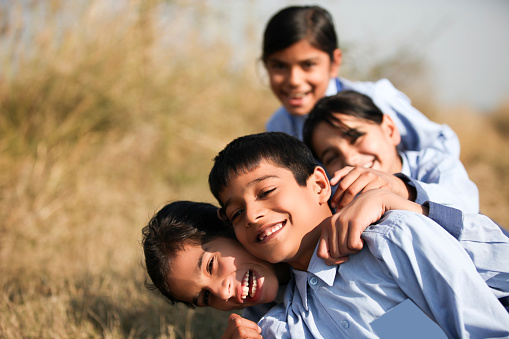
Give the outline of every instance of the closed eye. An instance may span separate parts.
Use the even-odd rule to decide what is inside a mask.
[[[240,209],[235,211],[231,214],[230,218],[229,218],[231,223],[233,224],[233,223],[237,217],[241,215],[243,212],[244,211]]]
[[[349,140],[351,144],[353,144],[362,136],[366,134],[365,132],[361,132],[356,129],[349,129],[345,134],[344,132],[344,137],[348,139]]]
[[[260,194],[259,198],[261,199],[267,197],[268,195],[276,190],[275,186],[274,188],[264,191]]]
[[[316,65],[316,63],[312,61],[307,61],[303,63],[302,66],[304,69],[308,69]]]
[[[335,154],[334,154],[323,158],[322,160],[321,158],[322,163],[327,166],[328,165],[329,165],[337,159],[338,159],[338,156]]]

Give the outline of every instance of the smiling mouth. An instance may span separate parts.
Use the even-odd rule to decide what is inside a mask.
[[[264,241],[268,237],[282,229],[285,226],[286,222],[286,221],[275,224],[275,225],[272,226],[267,228],[260,233],[257,238],[257,239],[259,242]]]
[[[370,162],[365,164],[361,167],[367,168],[371,168],[373,167],[375,162],[373,161]]]
[[[302,92],[300,93],[296,93],[288,94],[288,98],[291,99],[300,99],[304,97],[311,92]]]
[[[242,284],[242,293],[241,297],[243,301],[244,300],[249,297],[252,298],[256,295],[257,289],[257,280],[255,275],[253,271],[250,270],[245,273]]]

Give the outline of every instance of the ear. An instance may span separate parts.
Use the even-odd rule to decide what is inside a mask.
[[[223,208],[218,208],[217,211],[217,215],[220,220],[227,222],[228,220],[226,216],[225,212]]]
[[[338,48],[336,48],[333,52],[333,57],[331,61],[330,72],[330,77],[333,78],[337,77],[342,61],[342,51]]]
[[[327,204],[331,194],[331,189],[329,180],[325,171],[321,166],[316,166],[314,172],[311,177],[314,191],[317,195],[319,204]]]
[[[396,125],[390,116],[386,114],[384,114],[382,124],[382,128],[385,133],[391,141],[394,146],[396,146],[400,144],[401,138],[399,131]]]

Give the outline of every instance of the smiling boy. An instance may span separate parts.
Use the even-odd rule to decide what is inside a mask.
[[[257,257],[273,263],[286,262],[292,265],[294,276],[285,295],[285,305],[270,312],[260,323],[265,337],[335,337],[339,336],[376,337],[370,323],[407,299],[411,299],[420,309],[441,326],[448,337],[488,337],[509,336],[509,316],[478,274],[468,255],[455,240],[436,224],[422,215],[403,211],[390,211],[375,225],[369,227],[362,235],[367,246],[346,263],[335,267],[328,266],[316,256],[315,250],[321,234],[321,223],[331,217],[332,213],[327,204],[331,191],[327,176],[322,168],[317,165],[311,153],[303,143],[283,133],[262,133],[236,139],[220,152],[209,175],[210,188],[222,207],[222,215],[230,221],[238,239],[248,251]]]

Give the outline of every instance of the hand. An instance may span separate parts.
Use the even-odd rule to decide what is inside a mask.
[[[338,211],[331,217],[326,218],[322,223],[322,232],[317,253],[318,257],[322,258],[329,265],[335,265],[343,263],[348,260],[348,255],[353,254],[361,250],[363,246],[363,242],[361,238],[361,234],[367,227],[381,218],[386,211],[397,209],[407,210],[427,215],[427,211],[419,204],[412,202],[384,189],[372,189],[361,194],[346,206]]]
[[[332,208],[341,209],[352,201],[358,194],[371,189],[380,188],[393,192],[406,199],[410,198],[409,189],[403,181],[392,174],[373,169],[361,167],[352,167],[348,166],[334,173],[334,177],[330,181],[332,187],[337,184],[337,188],[331,199],[330,204]]]
[[[261,335],[261,330],[259,326],[254,322],[244,318],[237,314],[233,313],[228,317],[228,324],[221,338],[224,339],[264,339]]]

